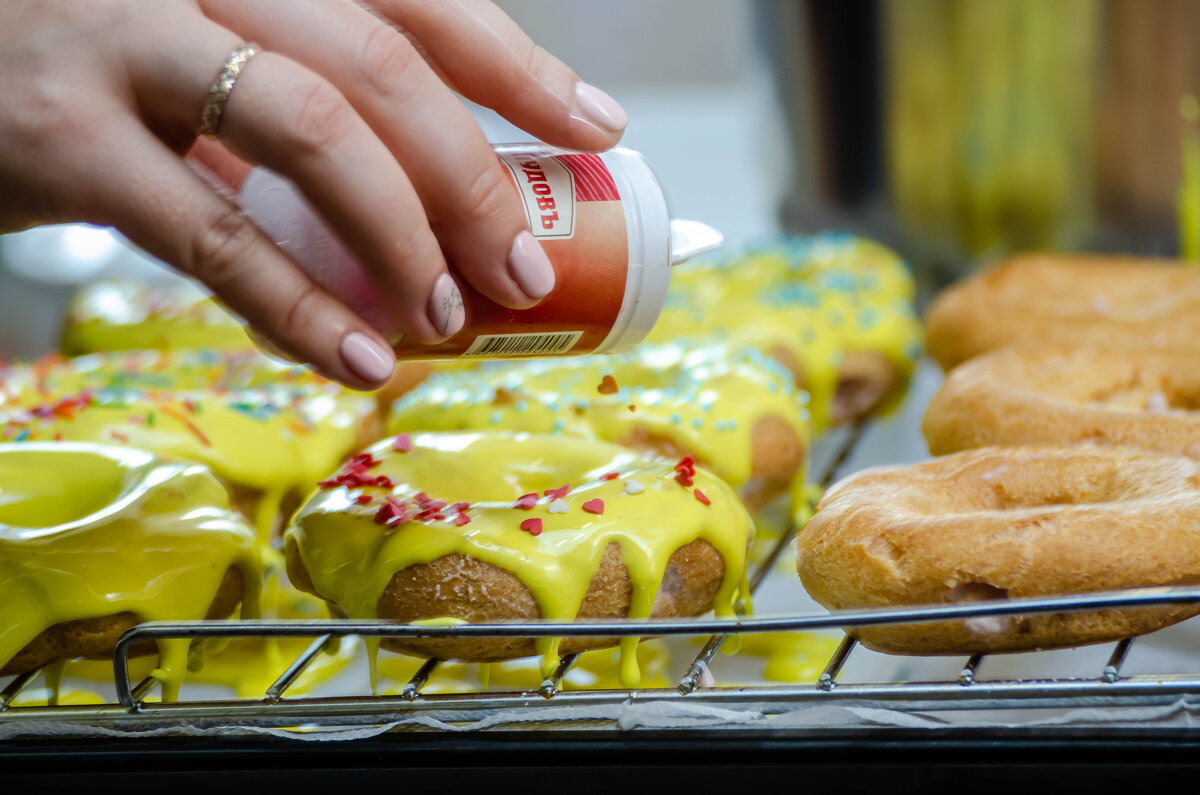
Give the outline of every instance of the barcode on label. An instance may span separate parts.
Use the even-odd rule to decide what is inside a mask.
[[[570,350],[578,341],[582,335],[583,331],[562,331],[564,332],[479,335],[461,356],[495,356],[548,355],[563,353]]]

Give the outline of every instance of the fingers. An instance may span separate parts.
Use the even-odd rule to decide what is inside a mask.
[[[103,150],[84,154],[76,166],[79,184],[95,191],[96,222],[117,226],[138,245],[203,282],[236,312],[273,341],[290,358],[311,363],[326,376],[358,389],[376,389],[388,380],[394,367],[394,356],[379,334],[309,279],[229,201],[215,193],[174,154],[135,119],[125,116],[123,122],[115,122],[103,139]]]
[[[416,191],[391,153],[335,87],[319,76],[277,53],[262,52],[245,65],[220,117],[220,142],[241,160],[265,166],[290,178],[370,273],[397,327],[425,343],[436,343],[461,329],[465,317],[462,310],[444,300],[446,292],[457,291]],[[140,89],[139,101],[161,117],[159,123],[195,124],[217,68],[240,41],[239,35],[221,27],[191,8],[191,18],[174,19],[174,27],[162,32],[164,39],[148,45],[130,44],[131,82]]]
[[[532,42],[510,18],[488,0],[457,0],[442,2],[419,2],[415,0],[361,0],[397,25],[420,44],[423,52],[455,89],[474,102],[493,109],[518,126],[549,143],[575,149],[597,151],[610,148],[618,142],[628,122],[628,116],[616,101],[599,89],[584,82],[563,63]]]
[[[291,0],[288,15],[279,15],[276,4],[262,0],[201,0],[201,8],[216,22],[302,64],[328,79],[346,98],[403,167],[423,201],[432,228],[456,270],[486,296],[514,309],[532,306],[554,287],[554,272],[539,245],[527,231],[525,215],[509,177],[466,108],[443,83],[406,38],[357,5],[327,0]]]

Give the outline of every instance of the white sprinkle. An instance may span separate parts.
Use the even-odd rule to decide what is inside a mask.
[[[568,512],[569,506],[563,499],[554,499],[548,504],[547,509],[549,513],[556,514],[564,514]]]
[[[635,480],[627,480],[625,483],[625,493],[632,495],[638,494],[645,491],[645,487],[639,482]]]

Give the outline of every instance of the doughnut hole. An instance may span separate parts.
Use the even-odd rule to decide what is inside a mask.
[[[119,637],[142,620],[132,612],[125,611],[111,615],[61,622],[46,629],[31,641],[0,669],[0,676],[16,674],[35,669],[56,659],[84,657],[90,659],[102,659],[110,657]],[[231,565],[226,571],[204,618],[209,620],[226,618],[232,614],[245,595],[245,583],[241,569]],[[156,644],[152,641],[143,641],[130,648],[133,656],[145,656],[156,652]]]

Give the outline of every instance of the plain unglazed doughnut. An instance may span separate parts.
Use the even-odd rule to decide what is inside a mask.
[[[326,482],[298,513],[286,535],[288,570],[294,584],[329,601],[338,613],[357,618],[470,622],[512,619],[640,618],[697,615],[713,608],[720,617],[732,615],[735,595],[744,591],[745,556],[754,526],[729,486],[687,459],[677,462],[650,460],[626,448],[598,441],[541,435],[488,433],[418,433],[375,445]],[[540,652],[553,662],[558,653],[614,644],[610,639],[579,639],[568,642],[491,639],[453,641],[393,639],[385,647],[435,657],[490,661]],[[621,644],[631,654],[636,643]]]
[[[1100,349],[1064,347],[1013,347],[990,352],[970,360],[953,369],[927,408],[922,428],[932,454],[937,455],[988,445],[1065,444],[1130,445],[1162,453],[1200,458],[1200,352],[1196,349]]]
[[[1159,455],[1128,448],[1014,448],[983,448],[910,465],[866,470],[833,486],[797,539],[798,571],[809,594],[827,608],[838,610],[923,605],[1200,583],[1200,463],[1187,458]],[[1033,615],[847,630],[869,648],[887,653],[936,655],[1018,651],[1096,643],[1152,631],[1200,612],[1190,605],[1154,608]]]
[[[65,443],[0,444],[0,675],[32,670],[54,659],[109,655],[122,632],[141,621],[227,618],[241,602],[244,614],[257,616],[261,558],[254,531],[228,507],[228,495],[208,470],[200,465],[165,461],[143,451],[94,445]],[[176,689],[186,667],[189,638],[160,641],[160,663],[168,697]],[[152,647],[134,648],[135,653],[152,653]]]
[[[1184,267],[1177,261],[1120,256],[1027,254],[1003,261],[948,288],[935,299],[927,315],[927,344],[931,355],[945,370],[986,351],[1014,344],[1045,345],[1072,345],[1140,350],[1156,347],[1200,347],[1200,269]]]

